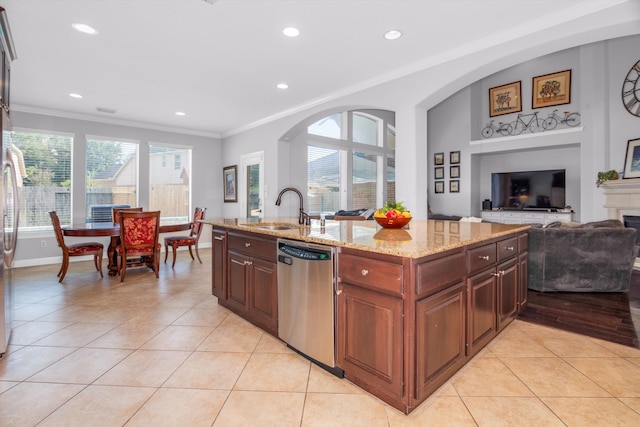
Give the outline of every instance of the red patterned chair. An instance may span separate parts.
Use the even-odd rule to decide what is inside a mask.
[[[66,274],[69,264],[70,257],[79,256],[92,255],[94,258],[94,263],[102,278],[103,277],[102,268],[102,261],[104,246],[98,242],[89,242],[66,245],[61,227],[59,218],[57,215],[56,211],[50,211],[49,213],[58,244],[63,253],[62,264],[57,276],[59,277],[59,282],[62,282]]]
[[[120,212],[125,211],[139,212],[143,211],[143,207],[132,207],[134,208],[129,207],[131,208],[113,208],[112,211],[112,219],[114,224],[116,224],[120,222]]]
[[[198,221],[205,219],[206,208],[200,208],[196,207],[191,225],[191,230],[189,236],[183,235],[169,236],[164,239],[165,249],[165,258],[164,262],[166,263],[168,255],[168,247],[172,246],[173,258],[172,268],[174,268],[176,260],[176,251],[179,246],[188,246],[189,252],[193,261],[195,259],[192,250],[192,246],[194,246],[197,257],[200,263],[202,263],[198,249],[198,244],[203,226],[203,224]]]
[[[117,262],[117,268],[121,277],[121,282],[124,281],[127,267],[138,266],[146,266],[150,268],[154,271],[156,277],[158,279],[159,261],[161,246],[158,242],[159,236],[160,211],[149,211],[145,212],[137,211],[120,211],[120,242],[116,248]]]

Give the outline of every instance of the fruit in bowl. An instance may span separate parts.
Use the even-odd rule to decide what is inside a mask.
[[[402,202],[389,202],[383,207],[377,210],[374,214],[374,218],[378,224],[385,228],[401,228],[408,224],[412,217],[410,212],[403,206]]]

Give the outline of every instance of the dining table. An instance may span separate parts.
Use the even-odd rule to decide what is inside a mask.
[[[120,235],[120,224],[111,222],[95,222],[91,223],[80,223],[62,227],[63,236],[76,237],[110,237],[110,241],[107,249],[109,276],[114,276],[118,274],[116,248],[119,243]],[[166,233],[189,230],[191,229],[191,223],[161,223],[159,227],[159,234]]]

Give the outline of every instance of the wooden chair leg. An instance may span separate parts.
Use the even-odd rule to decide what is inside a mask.
[[[165,240],[165,244],[164,242],[165,250],[165,254],[164,263],[166,263],[168,255],[168,243],[166,239]]]
[[[156,278],[159,278],[159,266],[160,250],[157,250],[156,254],[154,256],[153,265],[154,271]],[[175,257],[174,260],[175,262]]]
[[[121,282],[123,282],[126,274],[126,267],[127,263],[123,256],[120,256],[118,259],[118,270],[120,273],[121,278]]]
[[[63,256],[63,259],[61,269],[61,274],[59,279],[59,283],[61,283],[63,280],[66,274],[69,264],[69,257],[67,256]]]
[[[94,263],[102,278],[103,276],[102,268],[102,264],[103,252],[101,251],[98,253],[100,254],[94,255]]]
[[[173,259],[172,268],[173,269],[175,265],[177,255],[176,250],[177,252],[177,246],[176,244],[172,244]]]
[[[194,260],[195,260],[192,250],[192,245],[188,245],[188,249],[191,257],[193,261]]]
[[[198,259],[201,264],[202,264],[202,261],[199,254],[198,246],[198,242],[196,240],[195,247],[195,251]]]

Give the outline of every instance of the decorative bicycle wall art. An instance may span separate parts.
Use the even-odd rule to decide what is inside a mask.
[[[520,135],[526,130],[532,133],[556,129],[560,125],[565,125],[568,127],[575,127],[581,123],[581,118],[579,112],[571,112],[565,111],[563,116],[559,115],[556,108],[545,118],[538,118],[538,111],[528,114],[518,114],[516,120],[510,123],[499,122],[496,126],[494,119],[487,123],[481,132],[483,138],[490,138],[493,136],[510,136]]]

